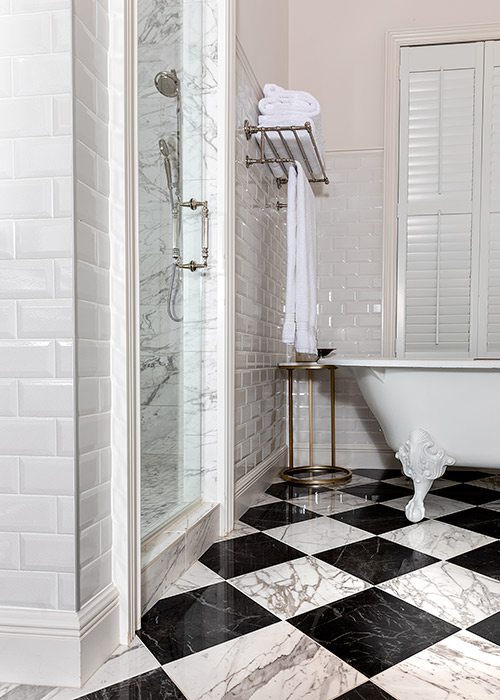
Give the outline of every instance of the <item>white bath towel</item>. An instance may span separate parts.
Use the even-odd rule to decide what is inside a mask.
[[[288,90],[273,84],[266,84],[264,87],[264,97],[259,102],[259,109],[261,114],[271,114],[276,115],[282,112],[304,112],[305,115],[312,116],[316,116],[320,114],[320,105],[316,98],[307,92],[303,91]]]
[[[319,150],[322,163],[324,150],[322,129],[320,116],[314,117],[306,117],[302,112],[280,114],[278,118],[272,115],[260,115],[258,120],[259,126],[303,126],[307,121],[311,124],[314,137]],[[315,151],[310,138],[305,131],[300,131],[298,135],[315,176],[320,177],[322,176]],[[291,150],[293,159],[305,162],[293,132],[280,132]],[[290,158],[278,132],[272,131],[267,134],[278,153],[279,157]],[[284,173],[279,164],[271,164],[271,170],[276,177],[283,177]],[[272,150],[267,143],[265,151],[267,157],[274,157]],[[256,134],[256,138],[260,143],[260,135]],[[310,176],[305,163],[306,175]],[[288,169],[289,165],[285,163],[285,168]]]
[[[290,166],[288,177],[287,236],[287,271],[285,311],[282,339],[285,343],[294,344],[297,352],[308,353],[317,353],[317,307],[316,238],[315,198],[307,178],[300,163]]]

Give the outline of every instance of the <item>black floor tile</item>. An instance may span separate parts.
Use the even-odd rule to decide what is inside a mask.
[[[377,584],[437,562],[437,559],[422,553],[378,537],[368,539],[315,554],[316,557],[324,561],[373,584]]]
[[[457,628],[411,605],[375,588],[371,588],[353,596],[293,618],[288,621],[309,636],[362,673],[369,677],[381,672],[458,631]]]
[[[367,682],[360,686],[337,698],[337,700],[395,700],[395,698],[377,686],[370,682]]]
[[[224,581],[220,583],[160,600],[143,618],[141,628],[137,633],[140,638],[161,664],[167,663],[259,629],[279,621],[276,617]]]
[[[157,669],[147,673],[134,677],[100,690],[91,693],[81,697],[82,700],[185,700],[185,697],[162,669]]]
[[[275,502],[254,507],[249,509],[240,518],[241,521],[260,530],[264,530],[316,518],[320,516],[304,508],[282,501],[284,502]]]
[[[500,646],[500,612],[480,622],[469,628],[469,631]]]
[[[500,539],[500,512],[496,512],[485,508],[476,507],[467,510],[441,517],[438,520],[467,529],[488,536]]]
[[[328,516],[339,521],[374,534],[380,534],[408,526],[413,525],[406,517],[404,512],[381,504],[376,504]]]
[[[305,554],[263,533],[259,532],[254,534],[215,543],[203,554],[199,561],[206,566],[224,578],[231,578],[301,557]]]
[[[384,469],[353,469],[352,472],[360,476],[362,476],[376,480],[384,480],[389,479],[396,478],[403,475],[402,470],[400,469]]]
[[[321,487],[315,488],[283,482],[273,484],[267,489],[265,493],[281,499],[286,500],[311,495],[315,493],[320,493],[330,491],[332,490],[327,487]]]
[[[350,487],[348,486],[341,489],[344,492],[372,501],[381,502],[407,496],[409,500],[412,496],[412,489],[388,483],[381,481],[377,481]]]
[[[448,560],[452,563],[485,575],[500,581],[500,541],[499,540]]]
[[[467,470],[447,469],[444,474],[442,478],[463,483],[491,476],[491,474],[483,471],[475,470]]]
[[[466,483],[462,483],[442,489],[435,493],[441,497],[444,497],[474,505],[480,505],[485,503],[494,501],[498,499],[498,492],[490,489],[479,487]]]

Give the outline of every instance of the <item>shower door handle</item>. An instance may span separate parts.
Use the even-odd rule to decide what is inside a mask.
[[[192,260],[188,263],[184,263],[175,256],[175,263],[178,268],[184,269],[188,269],[194,272],[200,269],[206,269],[208,266],[209,244],[209,209],[207,201],[199,201],[192,198],[188,201],[179,203],[181,207],[187,207],[194,211],[201,207],[202,211],[202,241],[201,252],[202,262],[200,263]]]

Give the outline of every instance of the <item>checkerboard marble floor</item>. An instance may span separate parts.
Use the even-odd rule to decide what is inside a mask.
[[[145,616],[133,647],[119,651],[81,691],[0,685],[1,700],[71,700],[80,697],[96,700],[167,700],[171,699],[302,700],[479,700],[500,697],[500,477],[479,471],[451,470],[435,484],[427,499],[427,519],[415,525],[406,520],[403,509],[411,494],[411,483],[396,470],[356,470],[350,483],[339,489],[323,488],[315,492],[278,482],[271,485],[258,504],[244,514],[232,535],[213,545]]]

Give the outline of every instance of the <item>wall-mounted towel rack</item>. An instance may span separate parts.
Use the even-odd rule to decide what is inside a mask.
[[[259,126],[251,125],[247,119],[244,124],[244,129],[247,141],[254,135],[260,134],[259,144],[260,148],[260,158],[254,158],[246,157],[246,167],[256,164],[278,164],[284,176],[276,177],[278,188],[287,183],[288,179],[288,172],[285,164],[297,161],[283,132],[292,132],[300,155],[304,169],[310,182],[330,184],[325,168],[314,134],[310,121],[300,126]],[[277,133],[280,139],[277,143],[270,138],[269,133]],[[309,139],[309,143],[304,143],[303,139]],[[311,151],[311,145],[314,158],[310,157]]]

